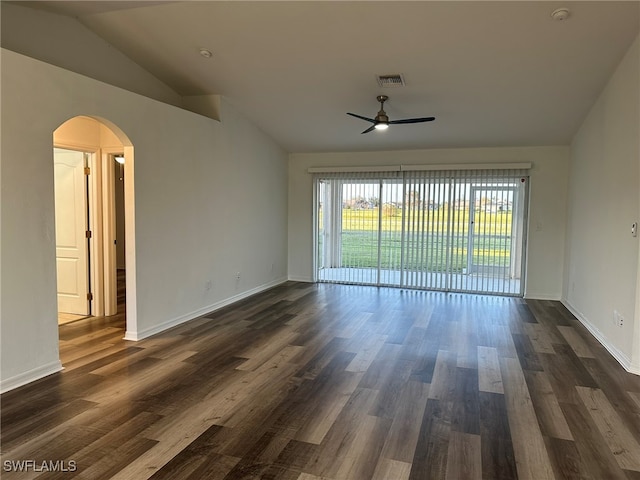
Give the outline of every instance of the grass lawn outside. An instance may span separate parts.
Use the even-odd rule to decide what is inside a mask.
[[[404,251],[404,270],[462,273],[468,266],[470,215],[468,210],[454,210],[445,206],[435,210],[418,210],[405,218]],[[380,226],[380,267],[384,269],[400,269],[402,251],[402,216],[391,209],[383,209],[382,222],[379,221],[378,209],[346,209],[342,209],[341,255],[341,266],[349,268],[378,268],[378,232]],[[477,233],[473,235],[473,265],[485,267],[510,267],[512,212],[476,212],[474,214],[474,226]]]

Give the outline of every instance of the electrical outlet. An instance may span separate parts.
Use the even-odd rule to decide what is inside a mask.
[[[622,327],[624,326],[624,317],[622,315],[618,314],[618,321],[617,326]]]
[[[235,276],[236,280],[240,280],[241,276],[241,272],[236,272]]]
[[[615,326],[619,327],[623,327],[624,325],[624,317],[616,310],[614,310],[613,315],[613,322]]]

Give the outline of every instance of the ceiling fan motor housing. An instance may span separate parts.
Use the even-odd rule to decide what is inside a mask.
[[[381,123],[388,124],[389,120],[389,119],[384,110],[384,102],[388,100],[388,96],[384,95],[379,95],[378,97],[377,95],[377,100],[380,104],[380,109],[375,118],[375,120],[377,124]]]
[[[389,121],[389,119],[385,112],[382,110],[380,110],[375,118],[375,121],[378,123],[388,123]]]

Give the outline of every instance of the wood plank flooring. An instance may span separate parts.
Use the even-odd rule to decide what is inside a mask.
[[[349,480],[594,479],[640,480],[640,377],[626,373],[559,302],[328,284],[288,283],[139,343],[123,341],[124,315],[83,320],[60,326],[60,345],[64,371],[2,395],[2,479],[216,479]],[[10,471],[25,459],[35,461],[22,472]]]

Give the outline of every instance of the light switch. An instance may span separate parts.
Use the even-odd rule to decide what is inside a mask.
[[[635,222],[632,224],[631,231],[633,237],[637,237],[637,229],[638,225],[637,222]]]

